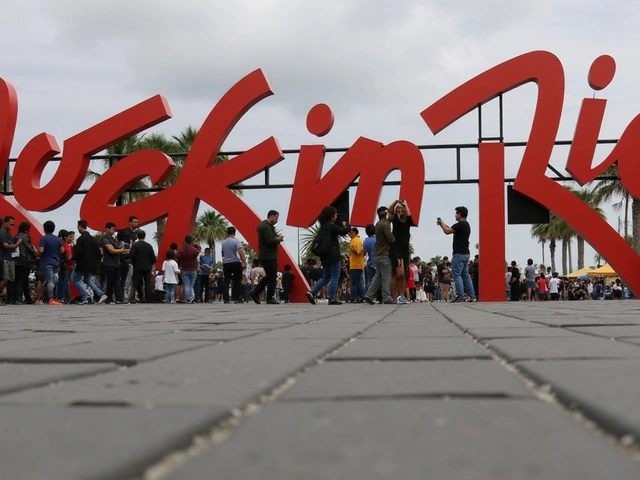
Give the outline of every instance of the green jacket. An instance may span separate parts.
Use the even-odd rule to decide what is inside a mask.
[[[388,256],[390,251],[391,244],[396,240],[392,233],[390,223],[386,220],[379,220],[375,226],[375,230],[376,242],[374,249],[374,254],[376,257],[381,256]]]
[[[280,242],[277,236],[276,230],[274,226],[266,220],[263,220],[256,228],[258,235],[259,250],[258,255],[258,259],[278,259],[278,246]]]

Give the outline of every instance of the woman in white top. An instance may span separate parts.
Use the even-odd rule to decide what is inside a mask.
[[[163,263],[162,269],[163,279],[166,286],[167,303],[175,304],[175,292],[178,281],[178,276],[180,273],[177,262],[175,260],[176,256],[175,251],[171,250],[166,253],[166,259]]]

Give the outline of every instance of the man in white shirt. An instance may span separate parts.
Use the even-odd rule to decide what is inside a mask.
[[[559,299],[559,287],[560,281],[558,278],[558,274],[557,272],[553,272],[552,277],[549,281],[549,290],[552,302],[553,301],[558,301]]]

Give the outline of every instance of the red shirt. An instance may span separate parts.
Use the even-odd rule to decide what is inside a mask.
[[[410,265],[409,270],[409,277],[407,281],[407,288],[412,289],[416,288],[415,283],[414,276],[414,272],[413,267],[412,269]]]
[[[72,270],[74,262],[70,259],[73,257],[73,248],[71,244],[64,242],[63,243],[64,252],[63,256],[63,260],[61,263],[61,268],[64,270]]]
[[[197,260],[199,252],[195,247],[191,246],[185,246],[178,254],[178,263],[182,271],[194,271],[198,270],[198,264]]]
[[[538,283],[538,287],[540,292],[542,293],[546,293],[549,291],[548,288],[546,280],[544,278],[540,278],[537,283]]]

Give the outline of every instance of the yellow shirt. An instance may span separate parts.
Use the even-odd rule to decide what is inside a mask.
[[[350,242],[350,269],[355,270],[364,270],[365,266],[365,253],[363,249],[363,243],[361,239],[356,235]],[[361,252],[359,254],[355,252]]]

